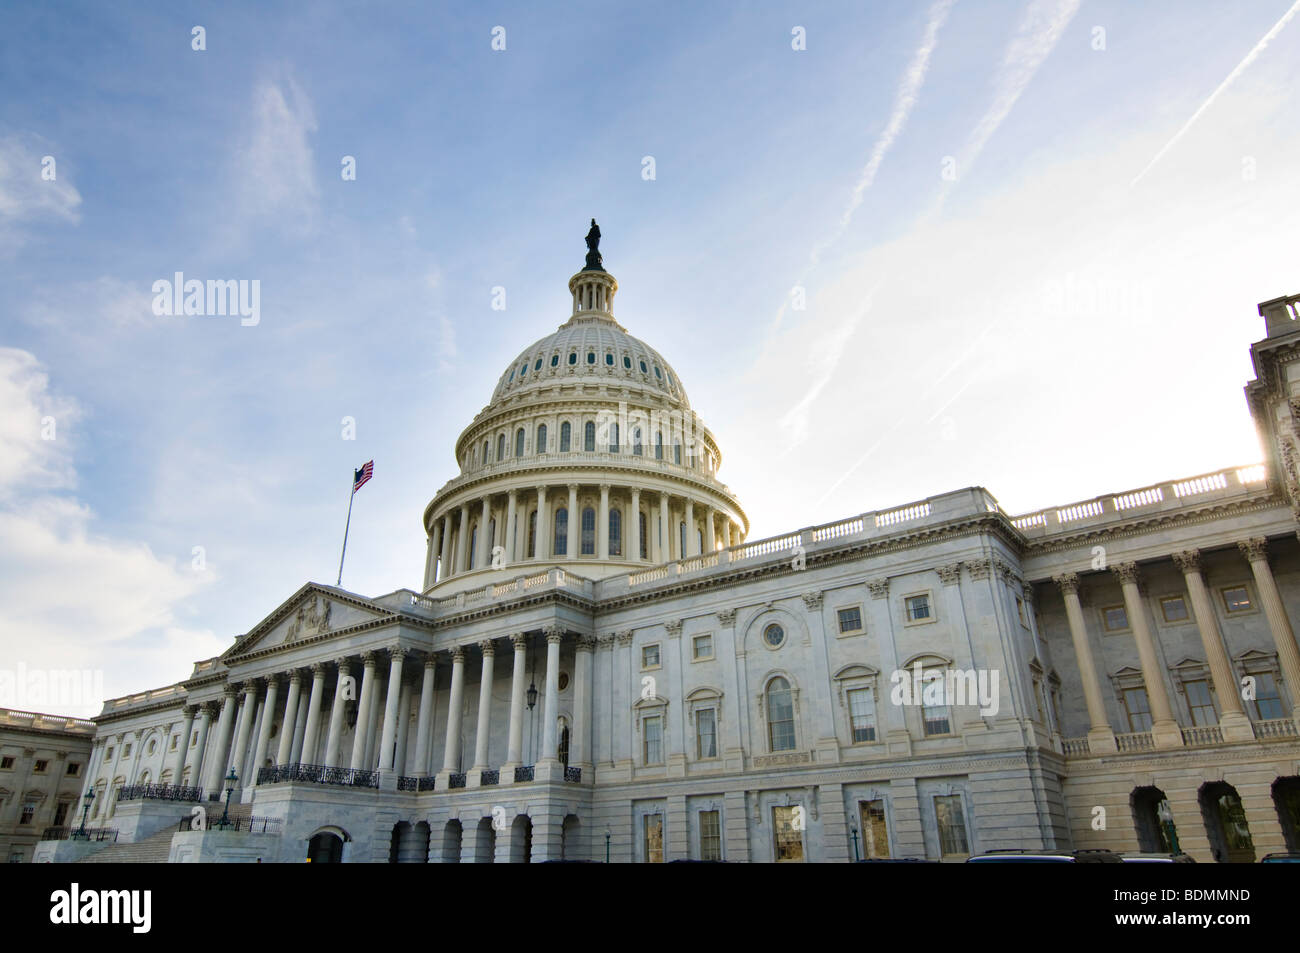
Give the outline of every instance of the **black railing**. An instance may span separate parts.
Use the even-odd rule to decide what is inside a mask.
[[[397,783],[397,791],[411,791],[413,792],[418,790],[418,777],[399,776]]]
[[[92,828],[88,827],[83,830],[79,827],[53,827],[44,829],[41,840],[49,841],[80,840],[116,842],[119,830],[108,828]]]
[[[419,792],[431,791],[435,790],[436,776],[419,777],[417,787]]]
[[[464,788],[466,785],[466,773],[454,773],[449,776],[449,788],[453,789],[458,788]]]
[[[120,789],[118,796],[118,802],[139,799],[146,799],[191,802],[196,801],[201,801],[203,797],[203,791],[202,787],[184,786],[168,784],[144,784],[127,786]]]
[[[527,765],[525,766],[516,766],[514,773],[514,779],[515,783],[526,782],[530,782],[534,780],[534,765]]]
[[[258,775],[258,784],[267,784],[293,782],[315,783],[374,788],[378,787],[378,772],[355,769],[306,764],[287,764],[260,768]]]
[[[581,768],[577,767],[566,767],[564,773],[564,782],[581,783]]]
[[[499,785],[499,769],[489,769],[481,772],[481,785]]]
[[[220,830],[258,834],[281,835],[283,819],[251,816],[227,817],[226,824],[222,824],[219,818],[215,820],[209,819],[204,822],[205,826],[197,829]],[[188,816],[179,821],[178,830],[183,832],[196,830],[193,825],[194,817]]]

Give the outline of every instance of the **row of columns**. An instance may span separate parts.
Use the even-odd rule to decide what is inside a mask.
[[[502,546],[506,564],[553,561],[555,513],[566,499],[556,488],[543,485],[533,490],[508,490],[503,505],[492,505],[498,494],[465,501],[458,507],[436,516],[428,536],[425,589],[454,575],[491,566],[494,546]],[[637,517],[622,524],[622,559],[640,561],[640,519],[647,519],[647,558],[652,564],[701,555],[699,534],[702,530],[705,544],[727,548],[744,540],[740,526],[726,512],[702,501],[702,525],[696,525],[695,500],[687,496],[679,509],[687,528],[685,553],[671,520],[672,494],[629,487],[630,506],[624,509]],[[612,483],[600,483],[594,559],[610,559],[609,519]],[[581,542],[581,516],[578,510],[578,492],[581,484],[571,483],[567,486],[567,559],[579,555]],[[528,554],[528,516],[534,503],[538,515],[532,556]],[[478,528],[471,566],[468,541],[472,520],[476,515]],[[641,494],[647,496],[647,511],[641,512]],[[488,529],[496,518],[496,531],[489,539]],[[553,511],[548,511],[548,500],[552,502]]]
[[[1199,550],[1190,550],[1172,554],[1176,566],[1183,574],[1220,709],[1220,726],[1225,741],[1251,740],[1255,737],[1225,647],[1218,619],[1204,579]],[[1180,747],[1184,741],[1174,713],[1141,592],[1139,569],[1130,561],[1110,567],[1121,583],[1127,617],[1135,639],[1151,714],[1153,744],[1159,748]],[[1063,595],[1072,642],[1081,677],[1089,720],[1089,749],[1094,753],[1114,753],[1117,749],[1115,735],[1107,717],[1097,665],[1092,652],[1079,596],[1079,576],[1073,572],[1053,577]],[[1300,713],[1295,700],[1300,687],[1300,649],[1268,563],[1266,539],[1253,538],[1237,544],[1250,565],[1260,601],[1277,650],[1283,681],[1291,688],[1293,717]]]

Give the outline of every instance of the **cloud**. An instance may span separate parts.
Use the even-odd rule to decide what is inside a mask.
[[[69,180],[67,164],[60,165],[58,152],[51,144],[36,136],[27,133],[0,137],[0,253],[12,253],[29,239],[31,226],[52,221],[76,224],[81,220],[78,209],[82,201],[81,195]],[[52,167],[45,161],[47,156],[53,159]],[[44,177],[52,173],[54,179]]]
[[[175,321],[169,317],[158,317],[153,314],[152,303],[153,297],[150,286],[131,284],[112,276],[101,276],[90,281],[72,282],[42,287],[24,310],[24,317],[29,323],[60,332],[97,333],[103,330],[117,331]]]
[[[289,76],[277,80],[264,80],[254,89],[250,112],[251,129],[247,143],[235,154],[233,173],[239,183],[242,211],[248,218],[271,221],[309,230],[316,218],[319,193],[315,170],[315,160],[310,138],[317,129],[314,107],[305,91]]]
[[[6,674],[22,665],[28,672],[86,670],[105,673],[104,689],[111,695],[171,682],[186,675],[192,660],[211,656],[227,645],[210,632],[184,625],[184,603],[213,577],[159,557],[141,542],[104,537],[94,532],[94,515],[87,505],[60,491],[74,486],[76,478],[68,446],[77,403],[50,392],[48,378],[33,354],[19,349],[0,349],[0,541],[0,658]],[[99,712],[100,698],[53,698],[48,708],[58,713],[89,715]],[[56,421],[55,440],[43,439],[41,419],[51,417]],[[0,701],[21,707],[21,696]],[[0,683],[13,684],[13,675]]]

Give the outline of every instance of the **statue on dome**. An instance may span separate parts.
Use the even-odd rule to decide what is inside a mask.
[[[586,264],[584,270],[592,270],[603,271],[603,264],[601,255],[599,251],[599,244],[601,236],[601,232],[594,218],[591,218],[591,228],[585,238],[588,249],[586,257]]]

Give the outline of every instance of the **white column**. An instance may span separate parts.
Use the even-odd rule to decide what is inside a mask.
[[[463,703],[464,664],[465,653],[463,647],[455,647],[452,656],[453,666],[445,744],[443,772],[456,772],[458,768],[461,742],[461,727]]]
[[[368,765],[365,759],[367,743],[372,722],[372,714],[375,695],[376,665],[377,661],[375,652],[362,652],[363,671],[361,691],[358,709],[358,716],[353,743],[350,764],[351,770],[363,770]]]
[[[251,776],[248,780],[251,787],[256,785],[257,773],[264,764],[270,740],[270,732],[275,714],[275,708],[278,697],[279,680],[278,676],[272,676],[267,681],[267,686],[263,709],[263,713],[259,730],[253,763],[253,768]]]
[[[480,685],[474,769],[481,770],[488,768],[488,754],[494,661],[494,646],[492,640],[484,640],[479,643],[482,656],[481,681]]]
[[[547,526],[546,501],[547,490],[545,486],[538,486],[537,491],[537,511],[536,520],[534,561],[541,561],[548,557],[549,552]]]
[[[188,752],[189,742],[192,732],[195,715],[197,711],[196,706],[186,705],[183,711],[184,716],[182,734],[178,742],[178,749],[172,765],[172,783],[178,787],[183,785],[183,776],[186,756]]]
[[[310,693],[303,742],[298,761],[305,763],[314,763],[317,754],[320,724],[320,714],[323,701],[324,685],[327,672],[325,663],[315,663],[310,667],[313,674],[312,687]]]
[[[512,673],[511,701],[508,738],[507,765],[511,768],[520,764],[522,755],[522,734],[525,693],[527,637],[520,633],[511,636],[514,653],[514,665]]]
[[[1254,741],[1254,731],[1244,710],[1239,692],[1224,645],[1222,634],[1202,575],[1199,550],[1173,553],[1173,559],[1178,569],[1183,573],[1219,705],[1219,723],[1225,741]]]
[[[450,514],[446,514],[441,519],[441,551],[439,573],[439,581],[447,580],[453,573],[453,568],[451,562],[451,543],[452,531]]]
[[[545,687],[545,704],[541,756],[538,761],[554,762],[558,761],[557,754],[558,684],[560,645],[563,634],[562,627],[552,625],[546,628],[547,644],[547,661]]]
[[[575,655],[574,702],[574,723],[572,732],[573,748],[571,760],[589,776],[592,766],[592,674],[594,666],[595,637],[582,636],[577,639]]]
[[[417,720],[417,736],[415,754],[415,769],[413,773],[418,777],[424,775],[427,770],[433,707],[434,686],[436,673],[436,659],[432,654],[425,659],[422,687]]]
[[[1259,595],[1277,651],[1283,681],[1288,685],[1293,718],[1300,717],[1300,654],[1293,629],[1278,590],[1268,562],[1265,538],[1257,537],[1238,544],[1241,551],[1249,561]]]
[[[428,536],[425,579],[423,588],[427,591],[436,582],[437,570],[437,562],[439,554],[439,523],[435,521]]]
[[[1113,730],[1108,722],[1099,680],[1090,645],[1078,593],[1079,589],[1079,577],[1072,572],[1056,576],[1054,580],[1062,592],[1078,671],[1082,682],[1090,726],[1088,734],[1090,753],[1113,753],[1117,751]]]
[[[717,542],[715,534],[714,511],[712,507],[706,507],[705,528],[705,533],[704,533],[706,549],[706,554],[715,552],[717,548]]]
[[[599,485],[600,499],[597,520],[597,557],[606,561],[609,557],[609,498],[610,484],[603,483]]]
[[[566,533],[566,548],[567,558],[576,558],[580,553],[580,545],[581,523],[580,516],[577,511],[577,496],[579,485],[575,483],[567,485],[568,493],[568,501]]]
[[[692,556],[700,555],[698,535],[694,521],[694,508],[692,499],[687,496],[685,504],[686,542],[686,553]]]
[[[630,489],[631,499],[631,515],[630,528],[626,530],[630,537],[628,545],[625,549],[625,557],[638,561],[642,559],[640,547],[641,526],[642,522],[640,508],[640,489],[634,487]]]
[[[255,715],[258,688],[256,682],[250,681],[243,686],[243,692],[239,707],[235,743],[228,760],[228,767],[236,770],[241,788],[244,781],[244,761],[246,757],[248,743]]]
[[[206,703],[200,706],[198,735],[195,744],[195,749],[191,773],[191,785],[197,787],[203,787],[205,777],[202,773],[202,768],[211,726],[213,711],[212,703]]]
[[[723,534],[723,542],[724,548],[730,548],[732,544],[731,527],[731,521],[729,516],[724,517],[722,530]]]
[[[397,729],[397,722],[402,691],[402,668],[405,651],[398,646],[392,650],[390,656],[390,668],[380,748],[379,771],[384,772],[391,772],[394,766],[395,752],[394,748]]]
[[[298,709],[301,690],[302,674],[299,669],[293,669],[290,674],[285,710],[281,725],[281,730],[276,759],[276,764],[281,765],[289,763],[297,722]]]
[[[505,548],[505,558],[508,564],[513,564],[517,559],[516,547],[517,543],[516,512],[517,508],[517,494],[515,490],[509,490],[507,497],[507,504]]]
[[[221,792],[224,773],[226,765],[226,751],[229,744],[233,724],[237,693],[234,687],[227,687],[223,693],[223,701],[217,729],[217,745],[212,754],[204,787],[209,795]]]
[[[346,691],[345,687],[350,681],[350,663],[346,658],[337,663],[338,675],[332,709],[330,715],[324,763],[326,767],[338,767],[342,741],[342,732]]]
[[[660,516],[659,520],[661,528],[659,545],[660,549],[659,562],[672,562],[672,530],[670,522],[669,494],[660,492]]]
[[[482,503],[478,537],[477,568],[487,568],[491,562],[491,551],[494,541],[489,534],[491,511],[489,496],[484,496]]]
[[[466,563],[467,549],[470,531],[469,522],[469,503],[465,502],[460,509],[460,518],[456,544],[456,553],[454,570],[458,573],[468,571],[469,568]]]
[[[1139,574],[1136,563],[1129,562],[1110,567],[1121,582],[1128,619],[1135,638],[1153,722],[1151,732],[1155,747],[1179,747],[1183,744],[1181,731],[1173,715],[1163,671],[1159,663],[1154,640],[1147,621],[1145,604],[1138,586]]]

